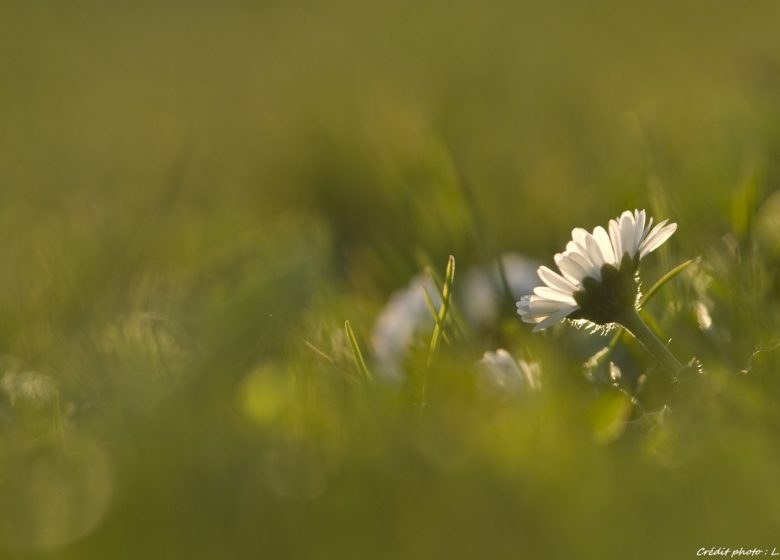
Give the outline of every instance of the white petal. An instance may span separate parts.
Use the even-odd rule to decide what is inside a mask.
[[[572,276],[577,286],[580,286],[583,278],[592,274],[592,263],[584,256],[578,253],[567,253],[569,252],[563,254],[562,258],[558,264],[562,272],[566,272]]]
[[[622,258],[623,252],[621,242],[620,226],[617,220],[611,219],[609,222],[609,234],[613,249],[613,251],[616,261],[618,264]]]
[[[572,240],[580,246],[585,247],[585,238],[590,235],[588,231],[583,228],[574,228],[572,231]]]
[[[595,238],[590,234],[586,239],[588,254],[592,267],[592,272],[596,272],[598,280],[601,278],[601,267],[604,263],[604,257]]]
[[[566,292],[553,288],[542,286],[534,289],[534,294],[538,296],[558,302],[562,302],[574,304],[576,303],[572,296],[572,292]]]
[[[572,293],[579,289],[571,282],[562,276],[550,269],[542,265],[537,271],[540,278],[544,283],[553,288]]]
[[[522,315],[530,312],[530,295],[526,295],[521,297],[520,301],[516,303],[518,313]]]
[[[587,275],[587,269],[582,267],[579,262],[572,257],[572,253],[557,253],[554,258],[556,264],[561,271],[565,278],[577,286],[579,286],[580,281]]]
[[[576,253],[581,255],[587,259],[587,252],[583,240],[583,245],[579,245],[579,244],[573,241],[569,241],[566,246],[565,251],[567,253]]]
[[[635,225],[634,230],[633,251],[635,255],[642,242],[645,228],[646,216],[645,209],[640,211],[635,211]]]
[[[658,223],[648,234],[643,241],[642,245],[640,245],[640,251],[650,243],[651,243],[658,234],[667,224],[668,220],[665,220]]]
[[[627,252],[632,257],[636,254],[633,249],[634,231],[634,217],[630,212],[625,212],[621,215],[620,224],[620,231],[622,252],[621,257]]]
[[[641,250],[640,257],[641,258],[653,251],[666,241],[676,230],[677,225],[674,223],[665,226],[658,230],[654,230],[646,239]]]
[[[528,323],[537,323],[543,319],[547,315],[536,316],[531,314],[530,309],[530,300],[532,296],[527,295],[522,297],[520,301],[517,302],[517,312],[520,316],[523,322]]]
[[[573,253],[565,255],[578,266],[578,267],[584,271],[583,276],[579,278],[580,283],[585,276],[593,276],[597,270],[595,266],[587,256],[577,253]]]
[[[653,223],[653,219],[654,218],[650,217],[644,229],[642,236],[643,241],[647,236],[650,231],[651,231]]]
[[[597,242],[605,263],[615,264],[615,259],[614,254],[610,238],[606,231],[603,227],[599,226],[593,230],[593,236]]]
[[[556,301],[540,296],[534,295],[529,298],[529,310],[525,315],[534,316],[542,316],[551,314],[561,309],[570,307],[574,304],[567,302]]]
[[[648,233],[649,234],[645,237],[644,242],[645,244],[651,240],[663,227],[667,224],[668,220],[664,220],[660,222]]]
[[[557,312],[552,314],[544,319],[540,322],[534,327],[533,332],[537,332],[545,329],[561,321],[577,309],[577,307],[573,307],[569,309],[562,309]]]

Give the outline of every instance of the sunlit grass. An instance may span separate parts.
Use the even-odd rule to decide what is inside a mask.
[[[0,558],[106,559],[111,558],[693,558],[701,547],[779,548],[780,392],[780,200],[777,191],[780,144],[778,10],[768,5],[505,3],[424,3],[347,3],[115,6],[11,2],[0,8],[0,71],[0,427]],[[628,335],[599,336],[561,324],[536,335],[516,314],[515,301],[538,283],[534,271],[566,243],[572,227],[603,224],[626,208],[642,208],[679,224],[675,236],[642,264],[644,318],[687,368],[673,379]]]

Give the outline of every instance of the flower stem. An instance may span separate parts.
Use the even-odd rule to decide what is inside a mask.
[[[684,367],[661,341],[657,337],[642,319],[636,309],[632,309],[623,313],[617,322],[632,334],[645,348],[650,353],[674,376]]]

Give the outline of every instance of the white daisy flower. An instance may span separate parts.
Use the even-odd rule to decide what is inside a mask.
[[[653,227],[653,217],[647,218],[645,210],[635,210],[633,214],[629,211],[625,211],[619,218],[609,220],[609,236],[616,261],[611,264],[618,264],[624,255],[628,254],[633,259],[638,252],[641,259],[661,245],[676,231],[677,227],[675,223],[668,224],[668,220],[664,220]]]
[[[556,254],[554,258],[560,274],[542,265],[538,270],[538,275],[545,285],[535,288],[533,295],[523,296],[517,304],[518,312],[524,322],[535,324],[534,332],[545,329],[565,319],[582,319],[601,325],[619,321],[621,313],[630,307],[633,311],[638,294],[638,285],[635,277],[640,260],[656,249],[676,231],[676,224],[669,224],[664,220],[653,227],[653,218],[648,219],[644,210],[625,211],[619,218],[609,220],[609,233],[601,226],[596,227],[592,233],[582,228],[575,228],[564,252]]]
[[[401,380],[404,375],[404,362],[416,338],[423,334],[429,337],[435,323],[425,298],[425,290],[429,294],[435,307],[440,308],[441,296],[439,290],[429,276],[421,274],[414,277],[407,287],[394,293],[377,317],[370,339],[379,375],[387,380]],[[454,294],[469,323],[481,327],[491,324],[495,321],[504,292],[495,266],[475,266],[465,273],[463,284],[454,286],[462,292]],[[536,275],[537,262],[518,254],[506,253],[501,256],[511,293],[521,294],[531,290],[537,282]]]
[[[488,265],[472,267],[463,274],[461,283],[462,297],[458,299],[460,307],[469,323],[482,328],[495,324],[502,305],[505,301],[507,289],[513,294],[521,295],[533,290],[539,281],[536,273],[539,263],[525,256],[515,253],[505,253],[499,256],[504,270],[504,277],[508,286],[504,287],[496,263]]]
[[[535,363],[530,363],[524,360],[517,360],[507,351],[503,349],[498,349],[494,352],[486,351],[477,365],[482,375],[479,379],[479,385],[484,391],[491,394],[521,392],[529,390],[539,390],[541,386],[539,365]]]
[[[426,303],[425,290],[427,290],[434,304],[438,308],[441,304],[440,294],[432,280],[427,275],[418,275],[411,280],[408,287],[394,293],[377,318],[371,336],[371,343],[381,376],[387,379],[401,379],[403,375],[403,363],[416,335],[421,332],[430,332],[433,328],[435,321]]]

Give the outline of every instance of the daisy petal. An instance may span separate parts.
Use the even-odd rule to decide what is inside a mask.
[[[539,276],[544,283],[549,286],[570,293],[577,291],[577,287],[572,282],[550,269],[542,265],[537,271]]]
[[[548,315],[564,308],[572,306],[572,303],[552,300],[540,296],[534,295],[529,298],[529,310],[525,315],[536,316]]]
[[[530,295],[526,295],[521,297],[521,298],[516,304],[518,314],[522,315],[530,312]]]
[[[644,236],[646,217],[645,210],[635,210],[635,225],[634,229],[633,252],[635,255],[639,248]]]
[[[572,304],[576,304],[576,303],[572,296],[571,292],[564,292],[557,289],[545,286],[534,288],[534,295],[558,302],[563,302]]]
[[[600,270],[604,262],[604,257],[597,241],[591,234],[586,239],[588,254],[593,268],[597,273],[597,278],[601,279]]]
[[[597,270],[593,263],[587,256],[577,253],[567,254],[568,259],[575,263],[577,267],[578,267],[584,271],[584,274],[577,280],[580,281],[586,276],[593,276],[596,274]]]
[[[537,324],[549,316],[545,315],[541,316],[521,315],[521,319],[524,323],[531,324]]]
[[[585,239],[590,235],[588,231],[583,228],[574,228],[572,231],[572,240],[576,243],[582,247],[585,247]]]
[[[566,279],[573,283],[578,284],[586,276],[588,271],[586,267],[582,267],[579,261],[573,257],[571,253],[563,254],[560,253],[555,255],[555,260],[556,264]],[[582,258],[579,254],[578,257]]]
[[[642,236],[643,241],[647,236],[650,231],[651,231],[653,224],[653,219],[654,218],[650,217],[645,227]]]
[[[615,264],[615,257],[610,238],[606,231],[603,227],[599,226],[593,230],[593,237],[597,242],[603,257],[604,262],[611,264]]]
[[[583,245],[578,244],[573,241],[569,241],[566,246],[565,251],[567,253],[576,253],[582,256],[587,258],[587,252],[583,241]]]
[[[649,243],[650,243],[666,224],[668,220],[663,221],[658,223],[644,238],[642,243],[639,247],[640,251]]]
[[[632,258],[636,252],[633,252],[634,226],[634,217],[630,212],[625,212],[621,215],[620,222],[620,233],[622,253],[620,256],[621,260],[624,254],[628,253]]]
[[[619,262],[621,260],[623,253],[621,242],[620,226],[617,220],[611,219],[609,222],[609,234],[613,249],[613,253],[615,257],[616,262]]]
[[[540,322],[533,328],[533,332],[537,332],[545,329],[563,320],[576,310],[576,307],[572,307],[567,309],[565,308],[557,312],[550,315]]]
[[[665,226],[656,231],[652,232],[645,241],[641,249],[640,257],[643,257],[653,251],[666,241],[676,230],[677,224],[673,223]]]

